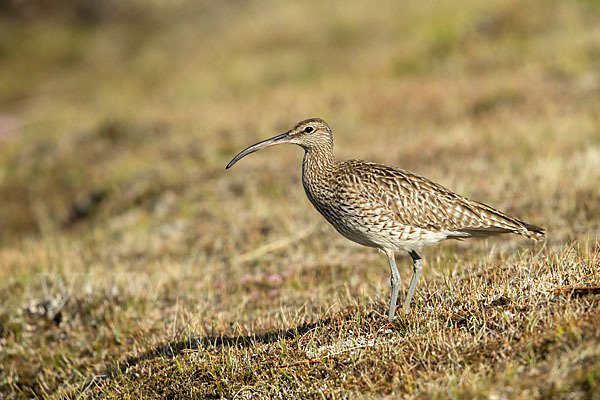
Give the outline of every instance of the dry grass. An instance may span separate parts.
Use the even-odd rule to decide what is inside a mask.
[[[146,4],[133,1],[123,8],[86,14],[13,10],[0,24],[0,197],[0,398],[448,398],[600,398],[599,294],[600,274],[600,38],[598,1],[470,1],[462,2],[382,2],[377,8],[358,2],[280,4],[276,2]],[[390,326],[386,321],[389,274],[385,257],[340,238],[308,204],[299,182],[301,150],[281,147],[253,155],[226,173],[223,167],[238,150],[310,116],[321,116],[333,125],[338,158],[354,157],[397,165],[426,176],[454,190],[547,228],[548,240],[540,245],[515,237],[445,244],[425,251],[426,268],[409,317]],[[408,258],[398,260],[406,287],[410,275]]]

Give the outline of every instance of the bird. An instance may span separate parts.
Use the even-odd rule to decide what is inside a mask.
[[[424,267],[424,261],[418,254],[423,247],[433,245],[447,239],[459,239],[493,236],[506,233],[515,233],[531,239],[540,240],[545,236],[545,229],[520,220],[482,203],[468,199],[424,177],[402,169],[387,165],[359,160],[337,160],[333,153],[334,143],[332,129],[322,118],[309,118],[299,122],[291,129],[284,133],[251,145],[239,153],[227,164],[226,169],[230,168],[242,158],[261,149],[282,144],[294,144],[303,147],[302,182],[306,195],[316,210],[344,237],[361,245],[378,249],[387,256],[390,269],[391,291],[387,318],[390,322],[396,319],[396,306],[400,283],[400,277],[395,258],[397,253],[407,252],[412,260],[413,273],[403,304],[403,315],[406,315]]]

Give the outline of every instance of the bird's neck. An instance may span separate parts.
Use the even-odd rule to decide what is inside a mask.
[[[319,180],[323,180],[332,173],[335,167],[336,160],[333,154],[333,149],[329,147],[316,147],[309,149],[305,149],[305,155],[304,155],[302,172],[305,185],[318,182]]]

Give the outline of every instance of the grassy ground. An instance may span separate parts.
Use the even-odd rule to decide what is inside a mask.
[[[42,1],[37,8],[14,2],[4,6],[0,29],[0,352],[0,398],[409,398],[600,398],[600,295],[589,288],[600,284],[600,26],[598,1],[470,1],[382,2],[375,7],[362,2],[172,2],[97,2],[64,1],[66,11]],[[223,166],[243,147],[286,130],[299,119],[323,116],[334,128],[337,156],[384,162],[420,173],[458,192],[547,228],[548,240],[537,244],[518,237],[444,244],[424,251],[426,268],[409,316],[392,326],[384,320],[389,292],[389,270],[384,256],[340,238],[309,205],[300,184],[301,149],[283,146],[252,155],[227,173]],[[411,273],[408,256],[398,260],[405,290]]]

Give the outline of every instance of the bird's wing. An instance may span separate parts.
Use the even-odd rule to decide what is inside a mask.
[[[485,236],[509,232],[521,233],[528,237],[531,229],[533,237],[536,230],[544,230],[511,217],[489,206],[465,198],[428,179],[394,167],[355,160],[351,160],[344,167],[349,171],[341,176],[349,176],[360,189],[363,196],[368,197],[371,201],[392,212],[398,223],[414,227],[435,231],[442,231],[459,236]]]

